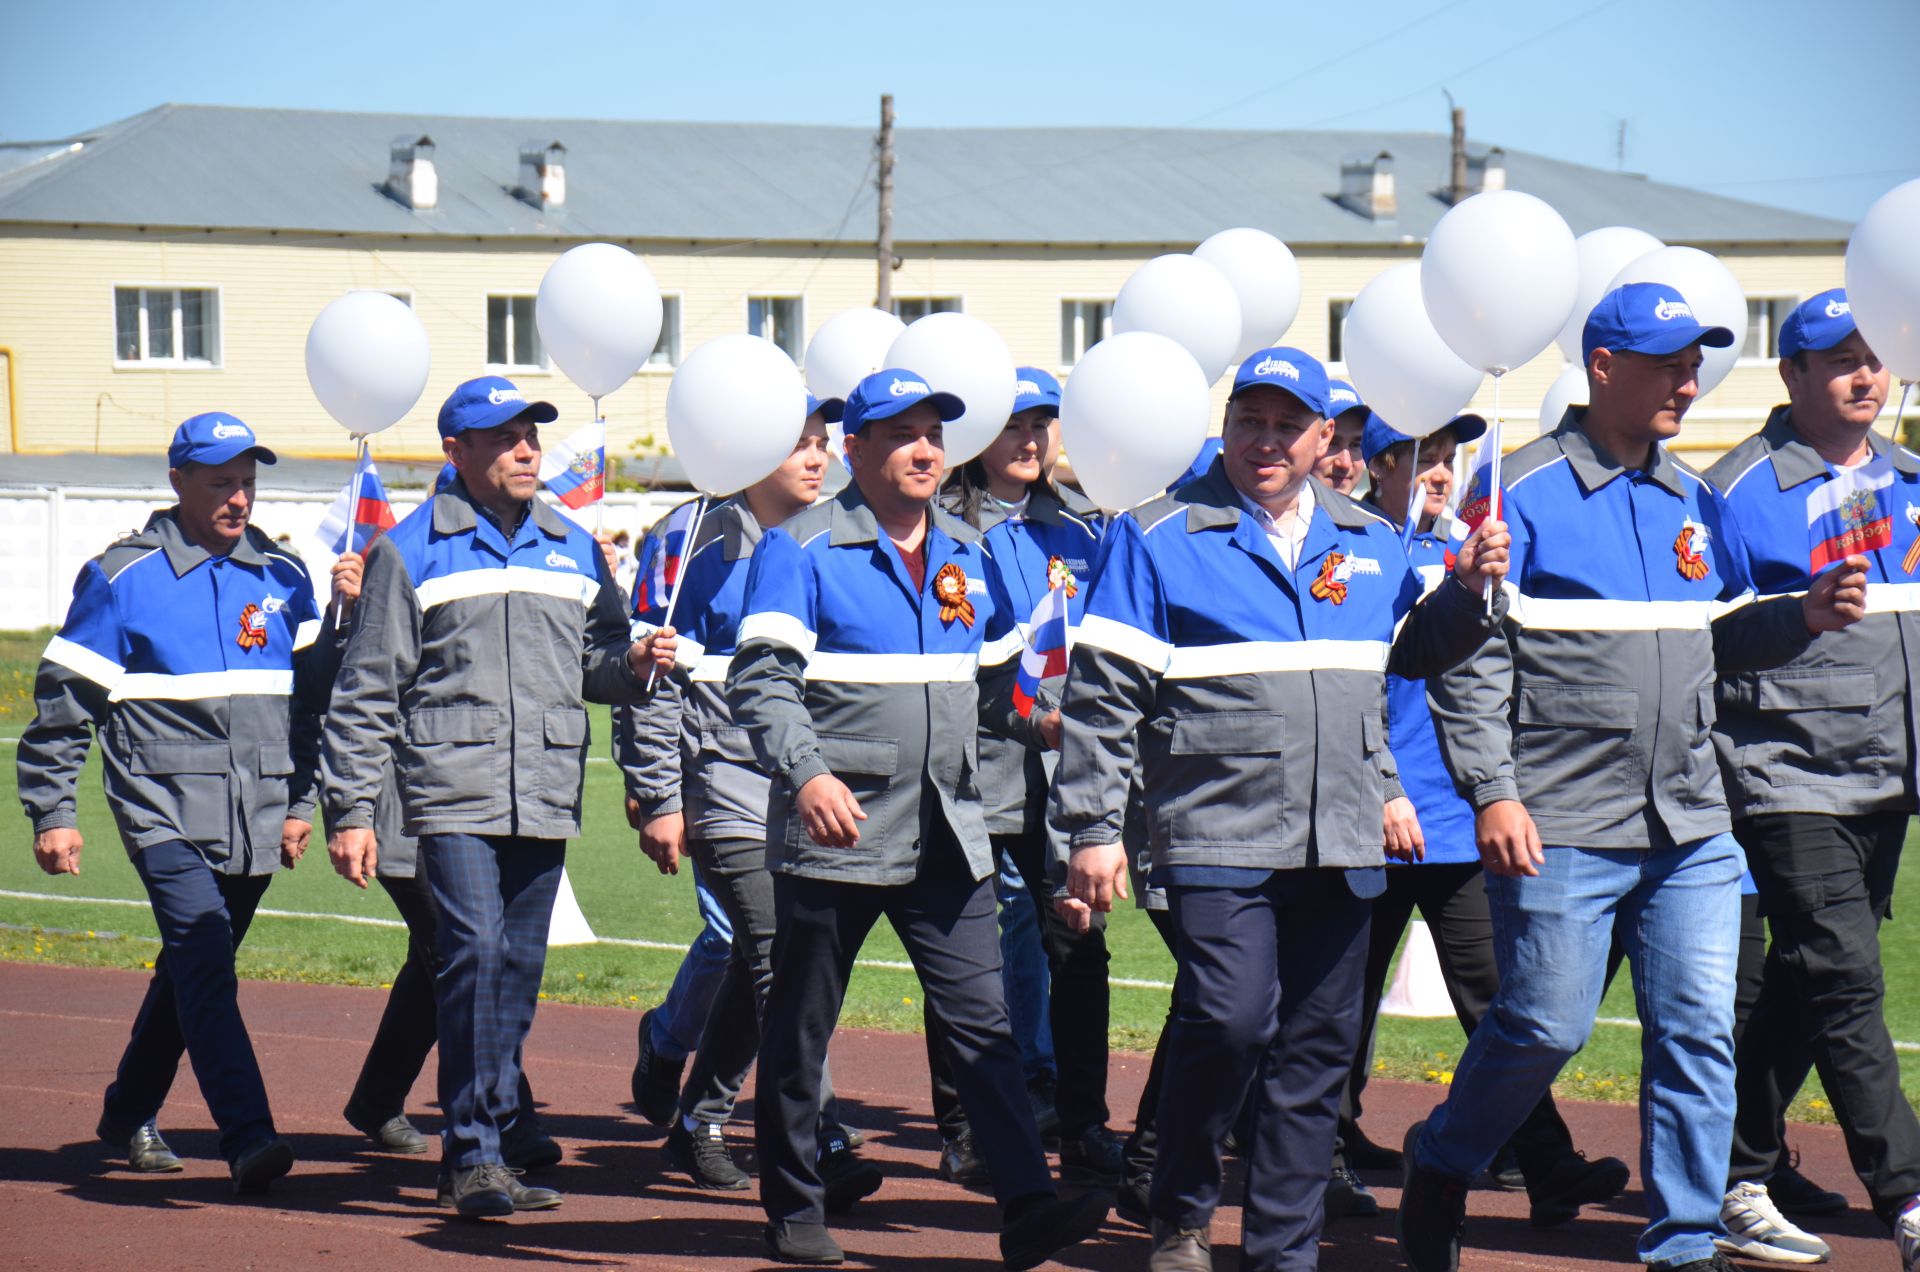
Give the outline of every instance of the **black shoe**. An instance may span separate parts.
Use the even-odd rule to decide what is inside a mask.
[[[1590,1161],[1578,1153],[1571,1153],[1558,1160],[1536,1187],[1530,1187],[1530,1217],[1533,1228],[1541,1229],[1554,1227],[1573,1219],[1582,1205],[1607,1202],[1617,1196],[1627,1185],[1630,1175],[1629,1167],[1620,1159],[1608,1157]]]
[[[1051,1198],[1032,1206],[1003,1227],[1000,1239],[1003,1267],[1015,1272],[1034,1267],[1098,1231],[1105,1221],[1109,1206],[1107,1194],[1099,1190],[1075,1196]]]
[[[1212,1272],[1210,1233],[1206,1228],[1177,1229],[1155,1220],[1151,1225],[1151,1251],[1148,1266],[1149,1272]]]
[[[1124,1178],[1117,1189],[1114,1210],[1116,1215],[1123,1220],[1143,1228],[1151,1227],[1149,1204],[1151,1185],[1151,1175],[1130,1175]]]
[[[101,1139],[126,1155],[130,1169],[143,1173],[172,1173],[182,1171],[185,1166],[165,1142],[153,1121],[149,1121],[126,1135],[121,1135],[103,1119],[96,1130]]]
[[[1488,1167],[1485,1173],[1487,1183],[1492,1187],[1505,1191],[1519,1192],[1527,1190],[1527,1182],[1516,1155],[1510,1146],[1503,1146]]]
[[[1348,1166],[1355,1170],[1384,1171],[1401,1171],[1403,1164],[1403,1155],[1400,1151],[1375,1144],[1354,1124],[1346,1124],[1341,1129],[1342,1153]]]
[[[1395,1228],[1400,1249],[1412,1272],[1457,1272],[1468,1194],[1468,1183],[1416,1164],[1415,1148],[1425,1121],[1410,1126],[1403,1143],[1403,1191]]]
[[[688,1174],[698,1188],[716,1191],[741,1191],[750,1187],[750,1178],[733,1160],[720,1125],[703,1123],[697,1132],[689,1131],[683,1121],[676,1121],[666,1140],[666,1154],[675,1168]]]
[[[509,1217],[516,1210],[509,1186],[515,1180],[510,1171],[501,1163],[484,1163],[476,1166],[457,1169],[442,1175],[439,1183],[438,1198],[441,1204],[451,1206],[464,1218]]]
[[[529,1211],[553,1209],[562,1204],[562,1194],[552,1189],[522,1184],[518,1178],[521,1171],[508,1167],[504,1185],[515,1211]]]
[[[1072,1138],[1063,1139],[1059,1149],[1061,1179],[1065,1181],[1113,1184],[1121,1179],[1125,1168],[1124,1143],[1105,1125],[1097,1125]]]
[[[816,1167],[825,1189],[824,1208],[831,1214],[845,1213],[861,1200],[871,1195],[881,1187],[884,1177],[878,1166],[859,1157],[848,1147],[844,1139],[832,1137],[824,1145]]]
[[[430,1140],[415,1128],[403,1113],[385,1117],[368,1114],[351,1100],[343,1111],[343,1117],[350,1125],[373,1141],[376,1147],[383,1151],[409,1155],[426,1153],[430,1147]]]
[[[944,1143],[939,1164],[939,1175],[948,1181],[975,1190],[984,1191],[990,1187],[990,1175],[984,1161],[978,1154],[970,1130]]]
[[[284,1139],[276,1137],[258,1143],[238,1155],[229,1165],[233,1191],[239,1195],[259,1195],[267,1192],[272,1182],[284,1176],[291,1170],[295,1159],[291,1145]]]
[[[784,1262],[812,1265],[837,1265],[844,1261],[844,1253],[824,1225],[792,1221],[776,1221],[768,1224],[763,1231],[765,1244],[774,1258]]]
[[[643,1012],[638,1027],[638,1053],[631,1077],[631,1093],[635,1104],[647,1121],[656,1126],[667,1126],[677,1117],[679,1089],[686,1058],[670,1063],[659,1056],[651,1042],[651,1024],[657,1008]]]
[[[1043,1143],[1051,1144],[1059,1139],[1062,1133],[1061,1123],[1055,1102],[1055,1084],[1043,1079],[1028,1083],[1029,1102]]]
[[[1848,1199],[1842,1194],[1820,1187],[1797,1170],[1801,1155],[1792,1151],[1785,1160],[1765,1181],[1769,1198],[1780,1211],[1789,1215],[1816,1216],[1844,1213],[1849,1207]]]
[[[1324,1196],[1325,1216],[1327,1220],[1349,1217],[1376,1217],[1380,1212],[1378,1201],[1353,1170],[1347,1167],[1335,1167],[1331,1172]]]
[[[546,1134],[537,1116],[523,1110],[513,1123],[500,1133],[500,1149],[503,1162],[512,1169],[530,1171],[554,1166],[562,1160],[563,1152],[559,1144]]]
[[[836,1128],[838,1135],[845,1139],[847,1148],[857,1151],[865,1147],[867,1140],[865,1133],[861,1130],[840,1125]]]

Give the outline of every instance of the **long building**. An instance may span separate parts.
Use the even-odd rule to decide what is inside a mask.
[[[156,453],[179,418],[216,406],[242,415],[281,451],[314,458],[345,457],[349,440],[312,398],[304,374],[304,334],[321,307],[351,288],[388,290],[414,306],[432,339],[433,374],[419,407],[374,445],[389,459],[436,456],[433,409],[457,381],[497,370],[561,404],[564,423],[587,419],[588,400],[546,361],[533,320],[533,298],[545,269],[562,249],[593,239],[623,243],[645,259],[666,295],[666,325],[652,361],[604,403],[616,456],[662,454],[666,387],[678,359],[709,338],[748,329],[777,341],[798,359],[810,334],[835,313],[875,301],[873,133],[856,127],[451,117],[167,105],[68,139],[0,144],[0,359],[6,375],[0,453]],[[1040,128],[899,130],[893,300],[903,317],[957,308],[993,324],[1019,360],[1069,373],[1078,356],[1105,332],[1118,288],[1140,262],[1242,224],[1286,240],[1302,263],[1304,302],[1287,339],[1340,365],[1339,320],[1354,294],[1386,265],[1415,258],[1450,201],[1451,144],[1442,134]],[[1467,192],[1506,186],[1546,198],[1578,232],[1621,223],[1720,255],[1749,293],[1749,327],[1738,369],[1691,413],[1682,445],[1706,459],[1753,429],[1782,394],[1774,365],[1777,323],[1798,299],[1841,282],[1847,224],[1479,143],[1470,146]],[[1539,401],[1561,364],[1554,350],[1506,377],[1502,404],[1511,444],[1533,434]]]

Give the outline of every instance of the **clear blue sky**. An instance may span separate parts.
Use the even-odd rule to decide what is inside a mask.
[[[1063,124],[1444,130],[1443,85],[1466,107],[1474,140],[1612,168],[1622,120],[1627,169],[1737,197],[1854,219],[1885,189],[1920,174],[1920,98],[1914,91],[1920,7],[1916,0],[1338,0],[1320,4],[1001,3],[698,3],[458,0],[336,0],[301,6],[234,0],[7,0],[0,21],[0,138],[65,136],[169,101],[333,109],[601,118],[872,123],[880,92],[894,92],[902,126]]]

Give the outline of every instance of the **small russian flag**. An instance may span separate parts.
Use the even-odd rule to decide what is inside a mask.
[[[1855,467],[1841,469],[1832,479],[1816,487],[1806,498],[1810,547],[1810,573],[1816,574],[1846,557],[1892,545],[1892,516],[1880,493],[1893,485],[1894,473],[1889,457],[1881,455]]]
[[[1022,654],[1013,691],[1015,706],[1022,718],[1030,718],[1041,683],[1046,678],[1064,675],[1068,668],[1068,591],[1063,585],[1050,588],[1031,614],[1027,647]]]
[[[603,421],[596,420],[544,453],[539,476],[561,503],[569,509],[579,509],[603,499],[605,484],[605,430]]]
[[[336,556],[346,552],[351,544],[353,551],[364,552],[379,535],[395,526],[396,520],[389,500],[371,457],[369,453],[362,457],[356,479],[351,477],[324,515],[315,533],[317,540]],[[357,483],[359,494],[357,509],[349,516]]]
[[[700,500],[693,499],[673,509],[648,536],[642,545],[638,558],[641,564],[634,596],[634,614],[646,618],[653,609],[664,612],[673,587],[677,581],[687,545],[687,536],[699,507]]]

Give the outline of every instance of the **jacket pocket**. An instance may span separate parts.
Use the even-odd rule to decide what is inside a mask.
[[[549,748],[584,748],[589,742],[590,724],[587,712],[580,709],[547,710],[544,714],[544,740]]]
[[[1147,798],[1157,843],[1172,847],[1206,845],[1253,847],[1283,843],[1287,820],[1284,763],[1279,758],[1285,738],[1284,713],[1278,711],[1238,710],[1185,714],[1172,720],[1167,761],[1155,776]]]
[[[409,816],[477,818],[487,816],[504,803],[505,794],[496,757],[502,732],[500,713],[496,708],[479,706],[417,708],[407,715],[405,725],[409,744],[398,765]]]
[[[407,718],[407,731],[409,739],[416,744],[491,742],[499,728],[499,711],[494,707],[460,706],[416,709]]]
[[[744,727],[736,725],[714,725],[702,724],[700,735],[700,750],[726,760],[738,763],[754,764],[755,758],[748,732]]]
[[[1174,719],[1169,748],[1170,753],[1178,755],[1238,755],[1277,754],[1281,749],[1284,713],[1271,711],[1224,711],[1181,716]]]
[[[227,741],[150,739],[133,743],[131,747],[131,770],[142,775],[166,776],[195,774],[227,774],[230,766],[230,747]]]
[[[1635,748],[1634,733],[1639,717],[1639,690],[1629,687],[1537,683],[1520,685],[1513,740],[1515,766],[1523,801],[1546,810],[1578,815],[1630,807],[1643,798],[1647,776],[1647,759]]]
[[[1864,713],[1871,709],[1877,698],[1876,674],[1870,667],[1810,669],[1764,673],[1756,676],[1756,707],[1762,711],[1844,710]]]
[[[855,774],[892,777],[898,769],[898,744],[891,740],[856,735],[821,733],[817,737],[822,757],[836,775]]]
[[[285,778],[295,773],[288,740],[276,739],[260,743],[258,750],[260,774],[265,777]]]
[[[232,766],[230,744],[224,740],[147,739],[131,744],[129,768],[144,789],[134,802],[147,804],[156,825],[166,827],[188,842],[220,849],[217,859],[223,859],[239,846],[229,843],[232,830],[229,774]]]

